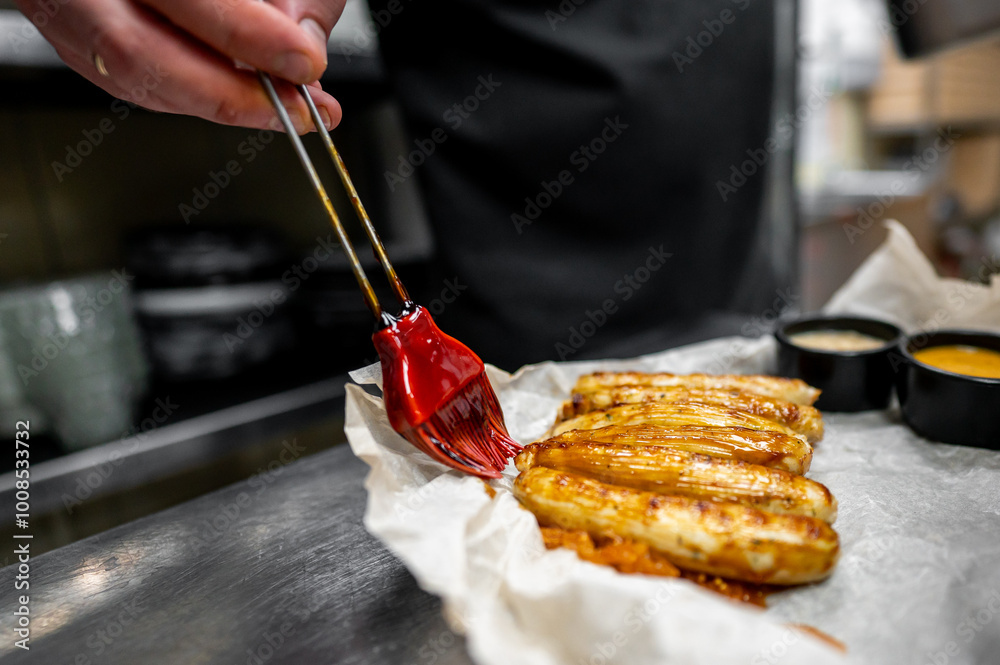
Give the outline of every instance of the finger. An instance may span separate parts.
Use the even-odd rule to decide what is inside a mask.
[[[56,43],[57,49],[71,66],[90,80],[114,95],[153,110],[193,115],[222,124],[275,129],[275,113],[261,87],[255,73],[237,70],[227,59],[143,9],[133,6],[132,11],[119,11],[112,26],[105,23],[98,29],[85,25],[92,13],[81,16],[74,23],[85,37],[71,35],[72,47]],[[307,107],[292,85],[276,80],[276,87],[299,132],[308,131],[312,126]],[[341,111],[336,100],[321,90],[312,90],[311,94],[324,117],[329,117],[331,127],[340,121]],[[91,53],[100,53],[109,76],[103,76],[94,65]],[[94,39],[92,47],[85,46],[86,39]],[[98,0],[79,0],[94,3]]]
[[[310,20],[316,22],[326,39],[328,39],[331,31],[342,14],[346,0],[271,0],[271,4],[293,19],[297,23],[301,25],[303,21]]]
[[[327,66],[327,42],[325,33],[321,34],[313,23],[307,22],[302,26],[282,11],[266,3],[255,0],[139,0],[177,26],[226,56],[243,61],[252,66],[296,83],[307,83],[318,79]]]
[[[229,102],[223,105],[218,99],[202,103],[198,90],[184,90],[180,95],[172,88],[185,85],[184,81],[167,83],[159,80],[171,75],[168,70],[158,70],[154,66],[145,81],[132,86],[110,77],[103,76],[89,59],[79,57],[74,53],[67,53],[63,58],[71,67],[93,83],[114,96],[151,111],[175,113],[196,116],[222,124],[283,131],[271,105],[253,74],[240,74],[235,84],[218,80],[213,83],[213,89],[224,93]],[[298,132],[303,133],[311,129],[305,109],[299,109],[294,86],[283,81],[275,81],[275,86]],[[114,65],[109,65],[109,69],[114,70]]]
[[[299,126],[297,118],[307,118],[308,132],[316,129],[311,122],[311,116],[309,109],[301,95],[300,86],[296,86],[285,81],[271,79],[284,107],[295,120],[297,130]],[[322,90],[317,83],[304,86],[321,116],[324,126],[330,131],[340,123],[342,117],[342,111],[338,101]],[[269,104],[272,116],[277,120],[277,116]],[[272,124],[271,129],[275,128]]]

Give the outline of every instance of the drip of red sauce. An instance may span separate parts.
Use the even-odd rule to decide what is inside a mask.
[[[414,305],[404,309],[400,317],[385,316],[386,325],[372,336],[381,361],[384,399],[391,426],[410,442],[436,460],[455,468],[484,477],[498,478],[507,461],[522,448],[507,432],[498,400],[486,376],[484,364],[468,347],[441,331],[424,308]]]

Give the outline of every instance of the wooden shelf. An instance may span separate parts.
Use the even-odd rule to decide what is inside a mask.
[[[944,126],[987,128],[1000,126],[1000,42],[988,42],[946,52],[928,58],[910,61],[901,59],[889,41],[883,45],[883,74],[871,90],[868,105],[868,118],[872,132],[918,132]]]

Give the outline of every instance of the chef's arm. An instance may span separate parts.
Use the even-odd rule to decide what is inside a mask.
[[[345,0],[276,0],[270,3],[243,0],[15,0],[19,8],[31,20],[69,66],[111,94],[151,110],[192,115],[223,124],[274,129],[274,113],[253,72],[234,67],[234,60],[266,71],[281,79],[310,85],[310,93],[332,129],[339,121],[342,113],[336,99],[321,90],[318,80],[326,66],[326,39],[341,14]],[[280,92],[301,132],[312,127],[305,104],[291,85],[280,85]]]

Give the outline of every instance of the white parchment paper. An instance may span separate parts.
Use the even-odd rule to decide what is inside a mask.
[[[765,610],[736,603],[682,580],[620,574],[611,569],[580,561],[571,551],[545,551],[534,517],[520,506],[508,490],[516,471],[511,465],[490,498],[482,481],[451,471],[423,456],[390,428],[380,398],[348,385],[346,433],[353,451],[370,466],[365,526],[405,563],[423,589],[441,596],[450,625],[466,635],[471,658],[482,665],[800,664],[854,663],[939,665],[1000,663],[1000,453],[923,441],[901,424],[896,410],[847,415],[825,413],[826,435],[816,448],[809,476],[827,485],[838,498],[842,557],[832,577],[823,583],[774,594]],[[1000,329],[996,308],[1000,282],[974,288],[938,277],[901,226],[891,224],[890,237],[831,301],[829,309],[890,318],[908,329],[925,327],[950,305],[948,325]],[[726,367],[737,373],[773,373],[775,345],[772,339],[724,338],[635,359],[576,363],[541,363],[509,375],[489,367],[511,434],[524,444],[544,434],[579,374],[600,369],[688,372]],[[846,657],[805,633],[787,627],[787,622],[812,624],[847,644]],[[355,381],[379,385],[381,379],[377,364],[354,373]],[[949,289],[960,289],[965,299],[948,298]]]
[[[910,333],[948,328],[957,328],[1000,331],[1000,274],[993,274],[989,285],[938,276],[929,260],[920,252],[914,239],[900,223],[890,219],[886,224],[890,233],[886,240],[833,296],[824,308],[825,312],[873,317],[894,323]],[[993,267],[993,262],[983,264],[985,268]]]

